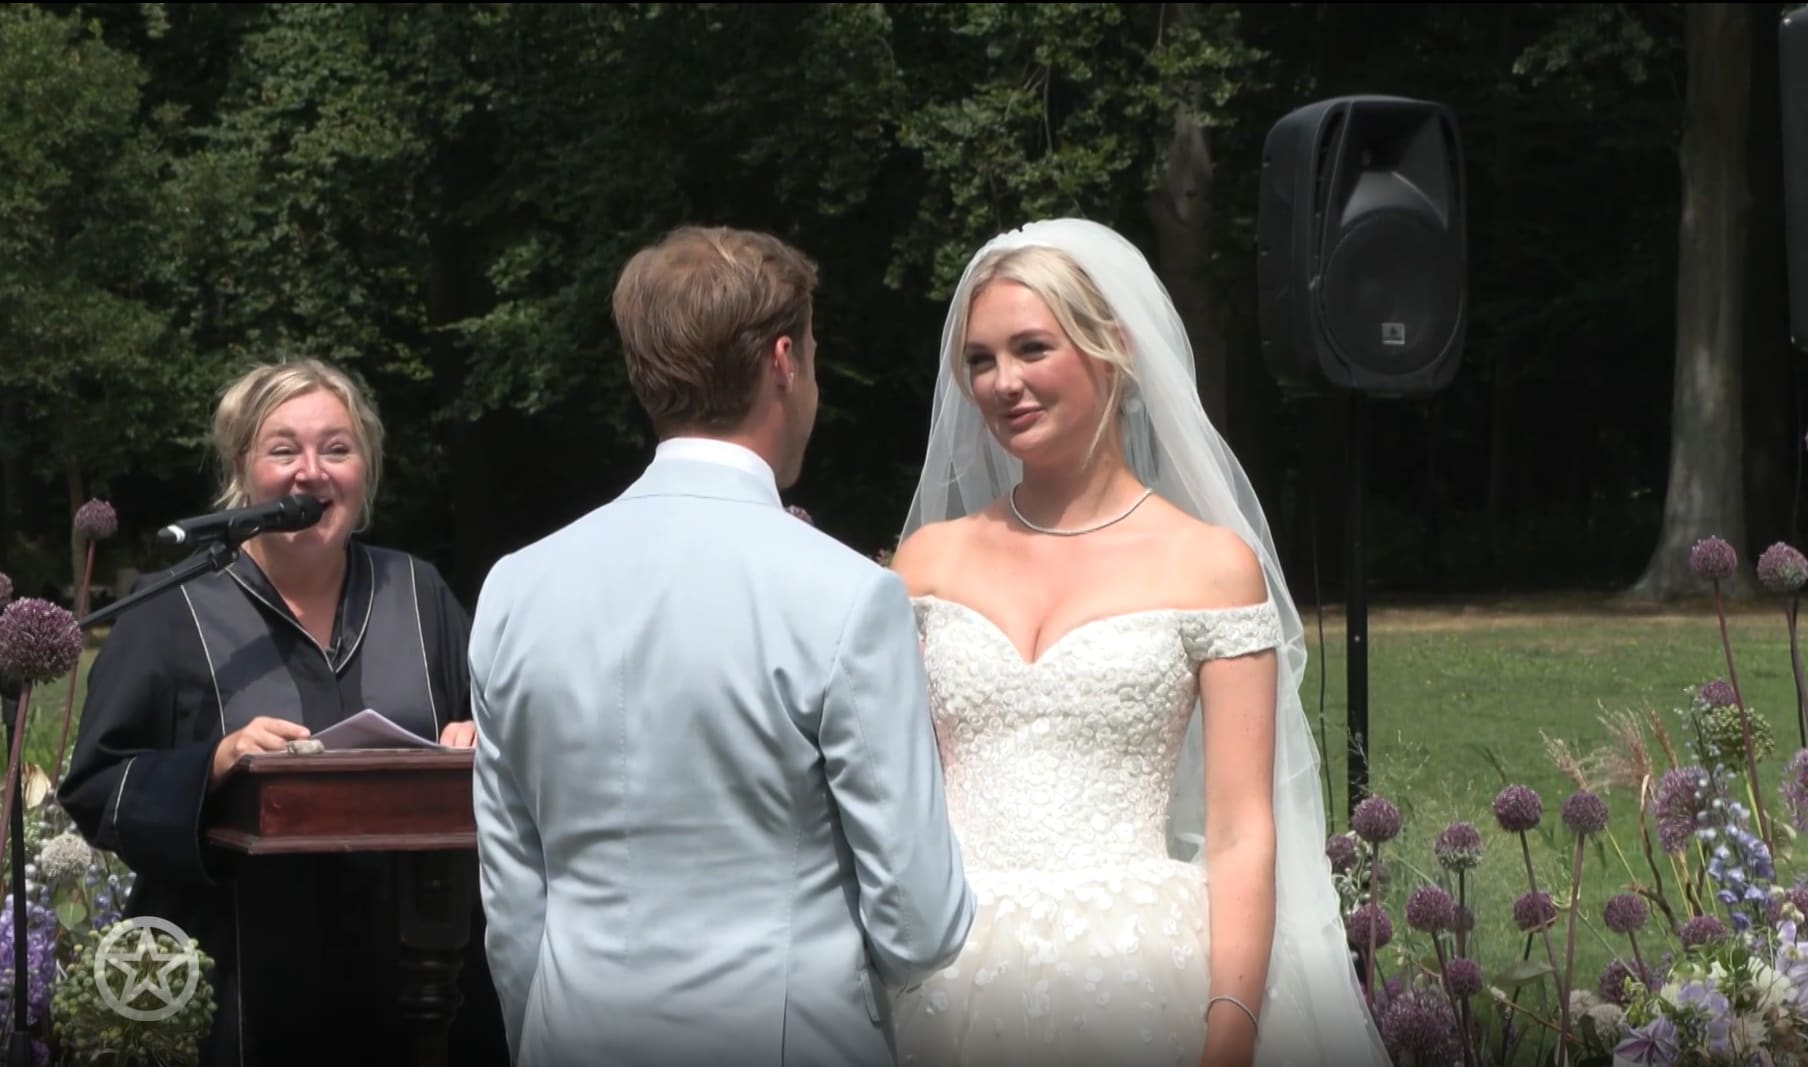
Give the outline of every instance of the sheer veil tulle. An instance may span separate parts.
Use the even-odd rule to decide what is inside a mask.
[[[1161,282],[1135,245],[1108,228],[1079,218],[1035,222],[992,239],[968,263],[950,308],[960,307],[977,264],[992,251],[1030,245],[1050,246],[1070,255],[1098,286],[1129,339],[1134,380],[1122,407],[1125,454],[1134,473],[1168,502],[1206,522],[1233,530],[1258,553],[1282,624],[1275,731],[1276,927],[1262,1031],[1268,1036],[1276,1025],[1312,1027],[1328,1063],[1387,1063],[1387,1056],[1364,1004],[1346,945],[1340,909],[1324,848],[1327,832],[1320,788],[1318,752],[1298,695],[1306,657],[1302,623],[1287,588],[1262,507],[1240,464],[1208,419],[1198,398],[1194,361],[1183,323]],[[958,317],[952,309],[944,329],[926,458],[902,533],[983,509],[1017,483],[1021,465],[998,445],[951,375]],[[1169,806],[1169,850],[1176,858],[1203,862],[1203,760],[1200,718],[1196,712],[1190,724]]]

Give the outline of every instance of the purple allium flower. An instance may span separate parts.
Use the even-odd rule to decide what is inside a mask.
[[[1783,798],[1790,813],[1791,822],[1798,832],[1808,832],[1808,747],[1797,752],[1785,766],[1780,789]]]
[[[0,608],[4,608],[11,599],[13,592],[13,584],[11,579],[4,572],[0,572]]]
[[[73,523],[75,532],[89,542],[97,542],[110,538],[118,531],[117,513],[110,503],[97,499],[91,499],[77,510]]]
[[[1370,796],[1357,805],[1351,817],[1351,828],[1361,837],[1372,844],[1381,844],[1397,836],[1401,828],[1401,817],[1397,808],[1390,802],[1379,796]]]
[[[1373,925],[1374,948],[1378,950],[1390,943],[1393,935],[1392,923],[1385,911],[1373,904],[1368,904],[1354,910],[1346,922],[1346,939],[1351,947],[1366,952],[1370,946],[1370,930]]]
[[[1576,836],[1585,836],[1601,832],[1608,825],[1609,815],[1606,804],[1600,797],[1583,789],[1566,798],[1561,807],[1561,819]]]
[[[1634,965],[1616,958],[1605,967],[1597,982],[1596,992],[1604,1000],[1623,1008],[1628,1006],[1633,997],[1632,987],[1650,984],[1640,979]]]
[[[1481,968],[1475,961],[1460,957],[1452,957],[1445,966],[1443,973],[1446,987],[1453,997],[1466,998],[1481,992],[1485,986]]]
[[[1798,591],[1808,582],[1808,558],[1791,546],[1779,542],[1766,549],[1756,565],[1757,576],[1763,587],[1772,592],[1791,593]]]
[[[62,607],[38,598],[22,598],[10,604],[0,615],[0,672],[8,673],[29,684],[43,683],[66,675],[79,661],[83,641],[81,632],[73,615]]]
[[[1697,691],[1697,697],[1702,703],[1711,708],[1726,707],[1735,707],[1738,703],[1738,697],[1730,683],[1723,679],[1714,679],[1700,686]]]
[[[1679,854],[1694,840],[1698,819],[1706,805],[1705,789],[1706,775],[1699,767],[1689,766],[1666,770],[1653,792],[1653,805],[1662,850],[1669,854]]]
[[[1729,931],[1720,919],[1711,915],[1693,917],[1683,924],[1679,932],[1679,939],[1685,949],[1705,946],[1719,941],[1728,936]]]
[[[785,510],[791,515],[813,526],[815,525],[813,519],[807,510],[797,505],[788,505]]]
[[[1335,873],[1345,873],[1354,869],[1358,861],[1358,854],[1354,840],[1346,834],[1335,834],[1328,837],[1326,844],[1326,854]]]
[[[1434,846],[1434,854],[1441,867],[1452,872],[1471,870],[1478,865],[1482,855],[1483,843],[1480,834],[1474,826],[1467,822],[1455,822],[1446,827],[1439,835]]]
[[[1493,804],[1494,813],[1502,829],[1510,833],[1524,833],[1536,828],[1542,818],[1542,801],[1535,791],[1523,785],[1509,785],[1498,793]]]
[[[1549,892],[1541,891],[1528,891],[1516,900],[1513,910],[1515,924],[1522,931],[1530,933],[1547,927],[1555,922],[1558,912]]]
[[[1690,551],[1690,566],[1695,575],[1703,580],[1714,581],[1724,580],[1733,574],[1737,566],[1737,554],[1730,544],[1717,537],[1710,536],[1697,542]]]
[[[1405,915],[1408,925],[1415,929],[1426,932],[1435,932],[1448,929],[1454,924],[1454,902],[1446,890],[1434,885],[1423,885],[1412,892],[1405,907]]]
[[[1622,934],[1631,934],[1642,928],[1649,918],[1649,907],[1643,898],[1635,894],[1628,893],[1616,895],[1607,901],[1603,910],[1604,921],[1609,929]]]
[[[1414,989],[1391,1001],[1378,1022],[1383,1039],[1395,1062],[1421,1064],[1448,1064],[1460,1054],[1450,1007],[1444,999],[1425,990]]]

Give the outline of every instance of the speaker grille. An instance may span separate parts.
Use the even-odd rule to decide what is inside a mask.
[[[1461,312],[1464,287],[1445,233],[1427,223],[1422,215],[1400,211],[1370,213],[1346,231],[1329,256],[1319,287],[1326,336],[1343,361],[1377,376],[1401,376],[1417,372],[1444,353]]]

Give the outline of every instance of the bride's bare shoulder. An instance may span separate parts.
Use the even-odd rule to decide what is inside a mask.
[[[988,514],[982,513],[927,524],[910,533],[899,545],[890,562],[890,566],[903,580],[910,596],[924,596],[936,593],[944,576],[956,567],[988,520]]]
[[[1263,603],[1270,596],[1260,556],[1237,532],[1227,527],[1211,524],[1181,513],[1176,520],[1172,540],[1174,572],[1187,598],[1201,608],[1223,608]]]

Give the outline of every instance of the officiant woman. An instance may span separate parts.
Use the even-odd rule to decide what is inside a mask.
[[[245,863],[204,844],[203,825],[223,779],[242,755],[279,750],[369,707],[428,739],[471,747],[466,659],[468,617],[433,566],[404,552],[370,545],[358,536],[369,524],[382,466],[383,430],[370,401],[351,377],[323,361],[299,360],[257,366],[224,389],[211,422],[222,509],[254,505],[299,492],[323,501],[323,517],[308,529],[254,536],[233,565],[152,598],[120,616],[93,663],[72,758],[57,798],[92,845],[117,853],[136,875],[126,914],[168,919],[196,939],[214,961],[215,1022],[201,1050],[203,1064],[402,1063],[409,1059],[408,1033],[397,998],[397,901],[392,862],[383,854],[261,857]],[[499,1013],[483,959],[481,914],[474,902],[461,1005],[453,1031],[454,1063],[506,1063]]]

